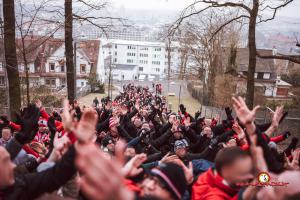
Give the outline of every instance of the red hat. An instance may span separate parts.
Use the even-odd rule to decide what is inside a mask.
[[[111,127],[116,125],[117,124],[114,119],[115,118],[110,118],[109,121],[109,128],[111,128]]]
[[[38,126],[41,127],[47,127],[47,120],[44,118],[40,118],[38,122]]]

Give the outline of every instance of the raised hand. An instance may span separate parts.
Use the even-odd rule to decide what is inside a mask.
[[[190,184],[193,182],[194,178],[193,171],[193,167],[192,162],[189,162],[189,166],[188,167],[181,161],[183,160],[177,159],[176,159],[172,162],[174,163],[182,167],[182,168],[184,172],[187,183]]]
[[[98,116],[95,110],[91,109],[86,109],[83,114],[76,128],[75,130],[74,128],[74,132],[79,142],[84,143],[86,143],[90,141],[95,134],[95,130],[98,118]]]
[[[73,109],[70,113],[70,107],[69,102],[68,100],[64,100],[63,105],[62,121],[64,129],[66,132],[70,132],[74,130],[75,126],[74,128],[74,111]]]
[[[68,139],[68,134],[66,134],[59,138],[58,135],[60,134],[57,132],[56,131],[53,142],[53,147],[54,147],[52,152],[48,160],[48,161],[52,161],[54,162],[60,159],[67,151],[71,143],[69,137]]]
[[[241,140],[245,138],[245,133],[243,129],[241,128],[237,122],[235,122],[232,127],[232,129],[237,135],[238,133],[238,139]]]
[[[261,107],[259,106],[257,106],[252,110],[249,109],[246,104],[242,97],[238,97],[238,98],[233,97],[233,107],[241,123],[244,125],[250,124],[254,122],[255,118],[256,111]]]
[[[273,113],[272,124],[273,126],[277,128],[279,125],[280,121],[283,116],[284,112],[283,111],[284,106],[277,106],[275,112]]]
[[[159,162],[160,163],[165,163],[172,162],[177,159],[178,159],[178,156],[176,155],[170,155],[170,152],[166,154]]]
[[[184,120],[184,124],[187,128],[188,127],[191,125],[190,117],[188,117]]]
[[[257,135],[250,135],[251,144],[250,146],[250,150],[252,158],[256,172],[257,173],[263,172],[267,172],[268,170],[268,168],[264,157],[263,150],[260,146],[257,145]]]
[[[23,110],[20,115],[17,115],[17,120],[20,125],[21,125],[21,131],[15,136],[16,138],[21,144],[25,144],[29,142],[34,138],[36,133],[38,129],[38,122],[40,115],[39,107],[38,109],[34,104],[31,104]]]
[[[146,161],[147,157],[147,155],[145,154],[139,154],[135,156],[129,161],[128,161],[122,169],[122,173],[124,177],[134,177],[140,174],[143,170],[143,168],[140,168],[141,164]]]
[[[40,109],[42,107],[42,103],[38,98],[35,102],[36,107]]]
[[[292,170],[299,170],[300,168],[299,164],[300,154],[300,150],[299,148],[294,151],[292,151],[292,161],[290,161],[286,156],[287,167]]]
[[[80,187],[82,191],[88,199],[95,200],[117,199],[124,200],[133,200],[134,198],[133,193],[126,189],[122,183],[123,177],[121,173],[121,165],[118,159],[115,160],[107,159],[103,152],[99,151],[99,147],[92,143],[87,143],[85,144],[78,144],[77,149],[76,165],[82,175],[80,182]],[[119,152],[116,148],[116,154],[123,154],[123,152]]]

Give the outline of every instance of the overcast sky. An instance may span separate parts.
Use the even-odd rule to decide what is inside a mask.
[[[156,9],[157,10],[176,10],[180,11],[190,3],[194,1],[195,0],[112,0],[113,4],[113,5],[117,7],[124,6],[124,8],[133,9],[137,9],[142,10],[140,9],[152,10]],[[293,0],[295,1],[291,3],[281,11],[278,12],[278,15],[286,16],[291,17],[300,17],[300,0]]]

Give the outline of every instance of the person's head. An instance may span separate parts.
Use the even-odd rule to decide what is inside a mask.
[[[183,170],[179,165],[172,163],[166,163],[168,164],[163,164],[154,169],[152,169],[148,177],[144,179],[144,180],[141,185],[141,191],[142,189],[141,195],[144,196],[151,196],[156,197],[162,200],[177,200],[181,199],[187,187],[187,184]]]
[[[140,128],[142,125],[142,121],[140,117],[137,116],[132,119],[133,123],[136,128]]]
[[[217,153],[215,160],[215,166],[218,174],[222,176],[230,185],[234,187],[238,185],[240,183],[244,183],[249,182],[249,180],[253,179],[253,173],[252,175],[253,170],[252,159],[248,151],[241,150],[239,147],[230,147],[222,149]]]
[[[258,192],[256,196],[258,200],[271,200],[275,199],[277,200],[296,199],[294,200],[299,199],[300,195],[300,189],[299,184],[300,186],[300,181],[299,176],[300,178],[300,172],[298,171],[286,171],[278,175],[271,174],[271,178],[270,181],[272,181],[272,178],[276,177],[276,181],[278,182],[282,182],[289,183],[284,187],[262,187],[260,191]]]
[[[185,157],[186,153],[187,155],[187,150],[188,144],[186,140],[184,139],[180,140],[175,141],[174,147],[174,151],[177,156],[181,158]]]
[[[136,155],[136,151],[134,147],[130,146],[128,146],[125,150],[124,155],[127,161],[128,161]]]
[[[11,129],[7,127],[6,127],[2,129],[2,137],[4,141],[8,141],[11,137],[12,136]]]
[[[8,187],[14,184],[15,181],[14,176],[14,172],[15,164],[11,161],[9,153],[7,152],[5,148],[0,146],[0,189],[3,189]]]
[[[177,114],[173,113],[169,115],[168,121],[171,125],[172,124],[176,121],[176,115]]]
[[[213,137],[213,133],[211,127],[210,126],[207,126],[203,127],[202,135],[206,135],[208,138],[212,138]]]
[[[141,127],[141,129],[143,129],[149,131],[151,130],[149,123],[145,122],[144,122]]]
[[[107,136],[103,138],[102,142],[102,146],[105,148],[107,148],[110,152],[114,152],[115,150],[115,146],[114,142],[112,138],[108,136]]]
[[[179,140],[183,138],[183,133],[179,130],[178,130],[174,132],[173,135],[176,140]]]

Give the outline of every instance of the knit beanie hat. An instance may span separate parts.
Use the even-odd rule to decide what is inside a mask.
[[[105,136],[107,137],[104,137],[101,143],[103,147],[105,147],[109,144],[113,143],[113,139],[109,136]]]
[[[176,140],[174,146],[174,151],[175,151],[180,148],[184,148],[188,147],[188,142],[184,139],[180,140]]]
[[[167,164],[162,164],[157,167],[159,168],[152,169],[150,173],[154,176],[158,177],[162,182],[166,184],[168,191],[170,191],[176,199],[180,200],[182,197],[187,188],[187,182],[184,173],[183,169],[179,165],[172,163],[165,163]]]
[[[44,118],[40,118],[38,122],[38,126],[41,127],[47,127],[47,120]]]

